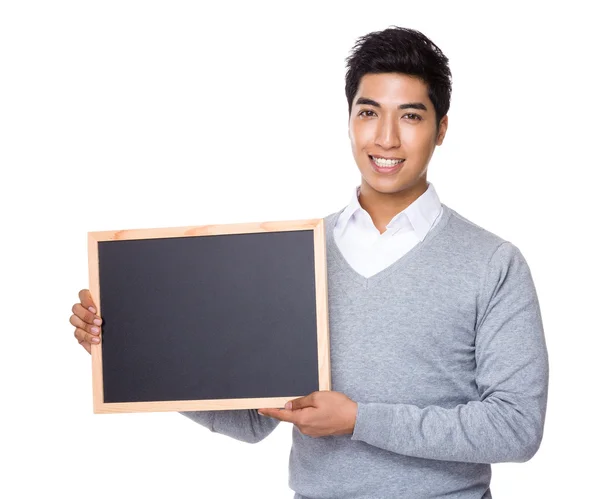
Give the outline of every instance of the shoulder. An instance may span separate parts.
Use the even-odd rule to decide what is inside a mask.
[[[324,220],[328,222],[332,221],[338,216],[342,213],[345,208],[343,208],[339,210],[331,213],[323,217]]]
[[[449,224],[455,237],[462,238],[471,242],[477,241],[479,243],[496,247],[508,241],[497,234],[475,223],[455,210],[443,204],[444,210],[450,211],[450,217]]]
[[[326,228],[333,228],[337,219],[341,214],[343,212],[344,208],[341,209],[335,212],[329,214],[323,217],[324,222]]]
[[[521,274],[530,279],[530,273],[529,266],[519,247],[514,243],[480,226],[454,210],[444,205],[444,209],[449,209],[451,216],[449,222],[451,226],[450,233],[456,249],[460,248],[468,258],[477,259],[485,276],[484,281],[495,281],[504,279],[510,274]]]
[[[450,207],[443,205],[444,209],[449,211],[450,215],[448,223],[448,233],[454,248],[458,250],[462,249],[467,254],[478,253],[484,260],[489,261],[493,255],[499,251],[502,254],[509,253],[518,249],[512,242],[489,230],[475,223],[471,220]]]
[[[445,241],[447,245],[447,255],[454,254],[454,258],[448,256],[456,262],[456,258],[463,264],[467,266],[475,266],[482,282],[487,282],[501,280],[510,273],[516,273],[530,277],[530,273],[528,264],[519,247],[513,242],[479,225],[451,208],[444,205],[444,209],[450,210],[450,217],[447,227]]]

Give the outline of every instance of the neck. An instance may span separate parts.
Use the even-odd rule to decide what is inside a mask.
[[[374,224],[381,234],[385,231],[387,226],[393,217],[404,210],[424,193],[428,187],[426,178],[421,178],[417,183],[398,192],[390,193],[382,193],[375,190],[370,186],[363,179],[360,187],[359,203],[364,210],[368,212]]]

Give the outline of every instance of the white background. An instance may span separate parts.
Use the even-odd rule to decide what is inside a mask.
[[[121,1],[2,2],[0,9],[1,329],[0,345],[2,497],[124,498],[129,497],[293,497],[287,485],[291,426],[282,423],[265,441],[251,446],[213,433],[176,413],[93,415],[90,356],[76,343],[68,320],[80,289],[88,287],[87,231],[322,217],[345,206],[360,178],[350,152],[344,87],[345,59],[358,36],[393,25],[417,28],[437,43],[449,58],[454,84],[446,141],[435,153],[428,174],[442,201],[467,218],[519,246],[528,261],[539,293],[551,365],[550,392],[544,440],[538,454],[528,463],[493,465],[493,498],[590,497],[597,493],[598,417],[594,409],[598,383],[598,266],[597,141],[599,116],[597,67],[600,39],[588,2],[422,2],[296,3]]]

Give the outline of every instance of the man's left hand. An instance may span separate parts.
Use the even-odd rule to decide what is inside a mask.
[[[313,437],[336,435],[352,434],[355,426],[358,404],[342,393],[330,391],[316,391],[307,396],[295,399],[287,403],[285,409],[258,409],[260,414],[278,419],[282,421],[290,422],[297,426],[301,433]]]

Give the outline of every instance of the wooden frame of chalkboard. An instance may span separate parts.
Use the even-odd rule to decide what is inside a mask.
[[[220,410],[283,407],[288,400],[316,391],[331,389],[325,234],[323,218],[306,220],[88,232],[89,289],[103,321],[102,342],[92,346],[93,409],[96,413]]]

